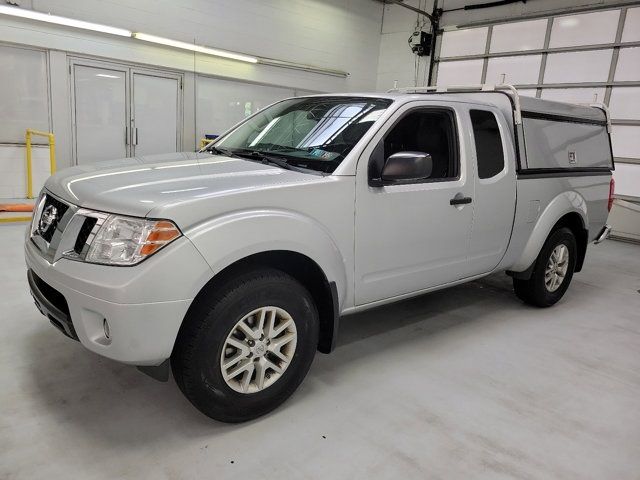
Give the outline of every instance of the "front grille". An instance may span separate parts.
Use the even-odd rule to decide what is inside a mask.
[[[93,237],[108,216],[108,214],[91,210],[87,210],[59,199],[47,192],[42,200],[38,202],[31,233],[31,241],[36,246],[40,253],[50,264],[63,257],[74,260],[83,260],[87,253],[89,245]]]
[[[92,231],[98,220],[96,217],[86,217],[79,232],[74,245],[74,250],[76,254],[80,255],[83,253],[83,249]]]
[[[55,208],[56,214],[51,224],[43,231],[38,227],[40,236],[48,243],[50,243],[61,219],[62,219],[69,207],[68,205],[58,200],[51,195],[47,195],[46,198],[39,221],[42,219],[42,215],[44,215],[49,207]]]

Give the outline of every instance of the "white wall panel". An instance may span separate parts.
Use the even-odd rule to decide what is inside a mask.
[[[609,105],[610,112],[613,119],[624,120],[640,120],[640,87],[613,87],[612,90]],[[640,144],[640,139],[637,140]]]
[[[411,51],[407,41],[410,34],[406,32],[396,32],[382,35],[380,47],[380,54],[378,66],[378,75],[376,89],[379,91],[384,91],[393,88],[395,82],[397,81],[399,87],[414,86],[415,78],[415,61],[416,57]],[[418,73],[419,85],[422,85],[424,78],[424,73],[429,64],[429,57],[422,57],[420,60]]]
[[[49,130],[49,115],[46,53],[41,51],[0,45],[0,143],[25,143],[25,129],[30,128],[45,131]],[[34,143],[42,143],[42,138],[34,138]]]
[[[599,88],[579,88],[557,89],[543,89],[541,93],[541,98],[548,100],[571,103],[585,103],[604,102],[605,92],[605,87]]]
[[[376,90],[383,92],[392,89],[396,80],[399,87],[403,87],[426,84],[428,77],[428,71],[430,60],[429,56],[418,57],[418,71],[416,76],[415,66],[416,56],[412,53],[407,41],[416,28],[416,23],[418,19],[425,29],[429,29],[428,21],[414,12],[401,6],[387,3],[384,7],[383,23],[380,39],[380,49],[377,61],[378,66],[377,73]],[[433,0],[405,0],[405,4],[428,11],[433,9]]]
[[[101,58],[133,65],[142,65],[188,72],[184,77],[184,109],[182,138],[184,150],[195,149],[195,93],[194,72],[236,80],[269,84],[316,92],[329,91],[366,91],[375,88],[383,5],[366,0],[329,0],[321,2],[314,0],[275,0],[267,2],[255,0],[139,0],[135,2],[123,0],[24,0],[20,7],[134,30],[200,44],[295,62],[348,71],[351,75],[347,79],[297,70],[250,64],[193,53],[134,40],[5,16],[0,16],[0,41],[49,50],[50,98],[51,111],[47,111],[46,122],[28,120],[28,126],[45,130],[52,128],[56,135],[58,163],[61,169],[71,164],[73,144],[72,140],[68,56]],[[21,92],[28,89],[32,97],[20,101],[21,106],[28,104],[30,113],[40,111],[32,105],[45,96],[48,88],[32,88],[33,84],[46,82],[46,68],[38,74],[29,74],[23,79],[7,67],[14,63],[1,57],[0,76],[6,73],[10,78],[0,77],[1,95],[6,95],[8,100],[0,99],[0,118],[14,121],[20,117],[9,112],[12,99],[21,98]],[[16,141],[24,141],[23,125],[18,125]],[[1,125],[0,135],[11,130]],[[12,88],[20,90],[19,94],[9,93]]]
[[[599,50],[575,52],[552,53],[548,54],[544,79],[544,83],[566,83],[589,82],[603,82],[607,80],[611,62],[612,54],[612,50]]]
[[[449,31],[445,31],[442,36],[442,47],[440,53],[440,57],[452,57],[477,54],[482,54],[485,50],[488,27],[476,28]]]
[[[560,47],[591,45],[609,43],[614,42],[620,13],[619,9],[606,11],[587,13],[575,15],[556,17],[553,21],[549,47]]]
[[[452,61],[439,63],[438,69],[437,80],[437,85],[453,85],[480,84],[483,65],[483,60],[478,59],[476,60]]]
[[[272,103],[281,99],[294,96],[294,91],[290,89],[233,82],[202,76],[197,77],[196,127],[198,138],[204,138],[205,133],[218,135],[223,133],[232,126],[250,115]]]
[[[547,19],[539,19],[535,20],[500,24],[493,26],[490,49],[490,53],[532,50],[543,48],[547,24]]]
[[[501,83],[502,79],[502,74],[505,74],[505,83],[517,85],[524,84],[536,84],[539,76],[542,55],[528,55],[524,56],[502,57],[489,58],[488,62],[486,78],[486,83]]]
[[[26,197],[26,180],[25,147],[14,145],[0,145],[0,199],[5,198],[17,199]],[[44,146],[34,146],[32,152],[33,186],[34,195],[40,191],[49,175],[49,149]]]
[[[614,80],[617,81],[636,81],[640,80],[640,47],[636,47],[634,48],[621,48],[619,51],[619,55]]]
[[[628,8],[626,15],[624,28],[622,36],[622,42],[635,42],[640,41],[640,7],[634,8]]]
[[[366,0],[295,0],[136,0],[32,0],[33,8],[37,10],[171,38],[249,54],[349,71],[351,75],[347,80],[315,75],[308,76],[311,81],[315,79],[335,90],[370,90],[375,86],[376,59],[379,48],[380,28],[383,4]],[[265,78],[243,77],[243,70],[249,73],[255,69],[277,76],[288,71],[281,68],[239,65],[231,62],[240,72],[239,78],[268,83],[278,83]],[[202,73],[226,75],[219,71],[207,71]],[[83,36],[74,31],[66,30],[72,36]],[[103,35],[98,42],[111,43]],[[189,55],[192,68],[194,55]],[[289,82],[281,84],[298,86]]]

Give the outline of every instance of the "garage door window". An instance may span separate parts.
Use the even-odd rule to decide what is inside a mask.
[[[491,178],[501,172],[504,168],[504,157],[502,141],[499,129],[495,115],[489,111],[477,110],[471,110],[470,113],[474,136],[477,160],[479,179]]]

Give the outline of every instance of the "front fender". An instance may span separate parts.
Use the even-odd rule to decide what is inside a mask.
[[[238,211],[216,217],[196,226],[185,233],[209,264],[215,275],[225,268],[242,259],[254,254],[277,250],[292,251],[309,257],[322,269],[328,281],[336,283],[340,307],[347,295],[347,279],[345,261],[335,240],[326,227],[308,216],[292,211],[276,209],[252,209],[250,210]]]
[[[531,266],[537,257],[544,243],[548,237],[554,225],[565,215],[571,213],[578,213],[582,219],[583,225],[589,225],[587,210],[587,204],[584,198],[577,191],[565,191],[560,194],[551,200],[538,218],[526,244],[521,254],[511,267],[510,270],[516,272],[520,272],[525,270]]]

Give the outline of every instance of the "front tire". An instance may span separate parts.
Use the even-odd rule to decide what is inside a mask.
[[[178,337],[171,360],[173,374],[180,389],[193,405],[206,415],[220,421],[234,423],[246,421],[263,415],[279,406],[294,392],[307,374],[317,349],[319,325],[317,310],[310,294],[300,283],[285,273],[271,268],[242,274],[233,278],[215,292],[210,299],[201,301],[188,315]]]
[[[572,278],[576,262],[577,246],[575,237],[571,230],[563,227],[552,232],[547,239],[540,252],[535,262],[533,271],[530,278],[526,280],[513,278],[513,285],[516,296],[526,303],[539,307],[548,307],[553,305],[561,299],[568,288]]]

